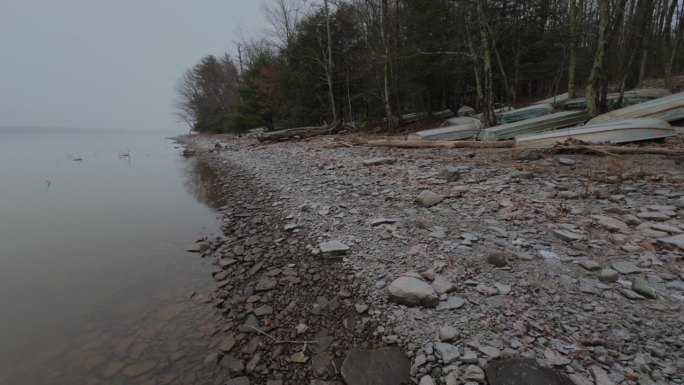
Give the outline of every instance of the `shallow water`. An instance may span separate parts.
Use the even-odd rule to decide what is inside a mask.
[[[215,312],[209,305],[190,300],[192,292],[209,292],[213,286],[208,267],[200,258],[184,251],[199,237],[218,233],[214,197],[204,186],[211,176],[200,165],[179,156],[180,151],[168,138],[172,133],[37,132],[25,134],[0,130],[0,384],[134,384],[197,383],[211,375],[202,367],[202,359],[213,340]],[[121,157],[120,152],[128,152],[130,156]]]

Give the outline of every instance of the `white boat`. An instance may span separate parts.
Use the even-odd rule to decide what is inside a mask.
[[[450,118],[445,122],[446,126],[428,130],[419,131],[408,136],[408,140],[458,140],[476,137],[483,127],[483,125],[478,119],[467,117]]]
[[[642,103],[619,109],[598,116],[587,122],[587,126],[622,120],[640,118],[658,118],[668,122],[672,122],[684,119],[684,92],[663,97]]]
[[[614,144],[657,139],[677,136],[675,129],[668,123],[662,119],[646,118],[640,118],[596,125],[575,127],[540,133],[515,136],[515,148],[549,148],[559,143],[563,143],[570,138],[588,143],[596,144],[607,143]]]
[[[480,135],[480,139],[486,141],[494,141],[504,139],[511,139],[519,135],[536,133],[584,123],[591,117],[584,111],[564,111],[538,117],[492,127],[483,130]]]

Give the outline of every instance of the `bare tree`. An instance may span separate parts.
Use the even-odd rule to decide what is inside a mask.
[[[598,91],[601,80],[601,75],[605,65],[605,53],[607,42],[607,33],[609,18],[609,7],[608,0],[598,0],[599,10],[599,16],[598,39],[597,49],[588,82],[586,93],[586,103],[588,111],[590,115],[596,115],[598,111]]]

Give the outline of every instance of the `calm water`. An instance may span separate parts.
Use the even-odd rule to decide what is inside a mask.
[[[202,187],[209,177],[200,165],[179,156],[180,150],[167,138],[173,133],[44,133],[18,134],[0,130],[0,384],[132,384],[199,383],[207,376],[200,362],[213,341],[215,313],[210,306],[189,299],[192,292],[205,293],[212,289],[210,269],[200,258],[183,251],[200,236],[218,234],[216,214],[211,207],[212,195]],[[119,157],[120,152],[129,152],[131,157]]]

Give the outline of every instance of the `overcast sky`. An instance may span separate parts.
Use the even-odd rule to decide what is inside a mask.
[[[243,35],[260,34],[266,28],[258,0],[0,0],[0,126],[18,126],[67,127],[117,129],[155,129],[184,128],[173,115],[172,104],[175,82],[184,70],[208,53],[219,55],[231,50],[240,30],[246,31]]]

